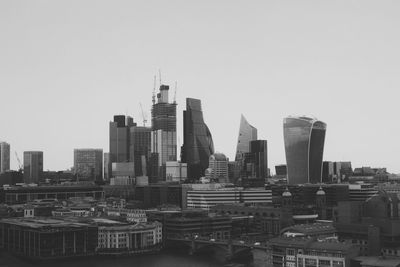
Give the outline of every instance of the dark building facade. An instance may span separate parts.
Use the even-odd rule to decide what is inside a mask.
[[[320,183],[322,180],[323,153],[326,129],[326,125],[324,122],[314,119],[306,117],[288,117],[284,119],[283,128],[288,175],[288,184]]]
[[[241,118],[239,132],[237,146],[235,160],[236,161],[240,162],[242,159],[244,153],[246,153],[250,152],[250,141],[257,140],[257,129],[251,125],[249,123],[243,115],[241,115]]]
[[[207,126],[204,122],[201,106],[201,101],[197,99],[187,98],[186,101],[186,109],[183,113],[184,131],[184,143],[181,150],[181,161],[188,164],[188,178],[191,179],[196,180],[205,175],[205,170],[208,168],[210,155],[214,154],[214,147],[211,134]]]
[[[7,171],[0,174],[0,186],[2,186],[6,184],[9,185],[14,185],[17,183],[22,183],[23,181],[23,175],[22,171]]]
[[[257,178],[264,179],[269,176],[268,169],[268,163],[267,144],[267,140],[254,140],[250,142],[250,153],[244,153],[243,162],[243,170],[242,177],[249,178]]]
[[[74,172],[78,181],[103,181],[103,149],[74,149]]]
[[[9,170],[10,170],[10,144],[9,144],[5,142],[0,142],[0,174]]]
[[[135,176],[147,176],[149,166],[148,165],[151,154],[151,128],[149,127],[134,126],[130,128],[130,162],[134,162],[135,168]]]
[[[24,154],[24,182],[27,183],[36,183],[36,184],[42,181],[43,171],[43,152],[41,151],[25,151]]]
[[[129,155],[130,142],[129,141],[130,136],[129,135],[129,128],[135,125],[131,117],[126,117],[123,115],[114,115],[114,121],[110,122],[109,135],[110,139],[109,146],[110,144],[109,150],[109,154],[110,163],[119,162],[128,162],[130,158]]]
[[[275,168],[275,174],[278,176],[286,176],[287,174],[287,166],[285,165],[276,165]]]

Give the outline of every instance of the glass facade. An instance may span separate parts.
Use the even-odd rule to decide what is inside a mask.
[[[25,151],[24,154],[24,183],[34,183],[38,184],[41,180],[43,175],[43,152],[41,151]]]
[[[150,156],[151,150],[151,127],[146,127],[134,126],[130,128],[130,162],[134,162],[135,168],[135,176],[146,176],[148,172],[148,164]]]
[[[326,124],[318,120],[305,117],[289,117],[284,119],[284,137],[288,177],[288,184],[320,183],[322,178],[322,164],[324,144],[326,129]]]
[[[186,111],[183,111],[184,129],[184,143],[181,152],[181,160],[188,164],[188,179],[199,179],[200,177],[204,177],[206,168],[208,168],[210,155],[214,154],[214,146],[211,134],[207,126],[204,121],[201,107],[201,103],[200,99],[186,98]]]
[[[78,181],[103,181],[103,149],[74,149],[74,171],[76,175]]]
[[[257,129],[249,124],[245,117],[242,114],[240,124],[239,133],[237,145],[235,161],[241,161],[243,157],[243,154],[251,152],[250,151],[250,141],[257,140]]]
[[[160,85],[160,93],[157,94],[157,103],[154,102],[152,109],[152,122],[151,145],[151,153],[158,154],[158,166],[160,167],[168,161],[176,161],[177,159],[176,120],[176,103],[168,103],[168,94],[169,86],[165,85]]]

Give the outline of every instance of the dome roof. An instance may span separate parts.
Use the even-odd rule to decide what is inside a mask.
[[[320,196],[325,195],[325,191],[323,191],[322,187],[320,187],[316,194],[317,195],[322,195]]]
[[[210,160],[225,161],[227,160],[226,156],[222,153],[217,153],[218,152],[214,153],[214,154],[210,156]]]
[[[288,189],[287,187],[286,189],[283,193],[282,196],[285,197],[291,197],[292,195]]]

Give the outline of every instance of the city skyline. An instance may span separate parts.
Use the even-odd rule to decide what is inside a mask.
[[[223,6],[227,2],[215,3],[208,2],[187,4],[181,1],[153,4],[92,2],[78,3],[58,2],[0,2],[0,28],[4,34],[0,38],[0,62],[2,98],[7,100],[0,106],[0,139],[10,144],[11,169],[19,169],[14,150],[21,157],[24,151],[37,150],[44,151],[44,169],[59,170],[73,167],[71,152],[76,147],[98,147],[108,152],[108,122],[114,114],[133,115],[135,122],[142,126],[140,103],[142,103],[149,122],[154,75],[161,69],[161,82],[170,85],[171,96],[174,91],[174,82],[178,81],[177,91],[178,153],[183,141],[182,111],[187,96],[202,100],[204,118],[213,135],[215,150],[234,160],[241,113],[258,129],[259,139],[268,140],[270,168],[286,162],[281,122],[288,115],[304,115],[317,117],[330,125],[325,142],[324,161],[351,161],[353,166],[387,167],[389,172],[400,173],[400,167],[395,156],[400,152],[400,144],[397,140],[400,130],[397,120],[397,89],[400,85],[400,53],[397,48],[400,42],[397,32],[400,22],[398,17],[399,3],[365,1],[325,3],[318,3],[314,1],[279,3],[256,1],[251,5],[243,3],[230,3],[229,11]],[[149,21],[149,13],[156,19]]]

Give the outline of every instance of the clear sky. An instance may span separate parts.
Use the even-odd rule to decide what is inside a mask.
[[[241,112],[258,131],[259,139],[268,139],[270,167],[285,163],[282,123],[284,117],[290,115],[304,115],[313,116],[327,123],[324,160],[339,161],[352,161],[353,166],[387,167],[389,171],[399,173],[400,138],[399,102],[400,90],[400,2],[383,0],[293,1],[246,0],[158,1],[104,1],[96,0],[34,1],[0,0],[0,139],[11,143],[11,166],[17,168],[14,150],[21,158],[24,150],[44,150],[44,169],[61,170],[73,166],[73,148],[101,148],[108,152],[108,124],[114,114],[130,114],[141,124],[140,101],[149,117],[154,75],[161,69],[163,83],[170,84],[172,88],[177,80],[178,126],[179,145],[182,141],[182,114],[187,96],[202,99],[205,120],[212,133],[216,149],[234,159]]]

